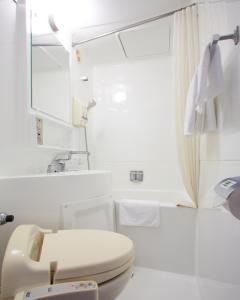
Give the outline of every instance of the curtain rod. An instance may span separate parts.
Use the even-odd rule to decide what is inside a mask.
[[[189,7],[195,6],[196,4],[197,3],[193,3],[193,4],[186,6],[182,8],[159,15],[146,19],[133,23],[132,24],[121,27],[119,29],[113,30],[109,32],[99,35],[89,39],[84,40],[80,42],[74,42],[72,43],[72,47],[74,47],[100,38],[120,32],[126,30],[136,27],[152,22],[168,17],[174,14],[175,13],[180,11]]]

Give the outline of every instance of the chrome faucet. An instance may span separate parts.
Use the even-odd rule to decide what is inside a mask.
[[[90,154],[88,151],[69,151],[67,152],[59,153],[56,155],[48,166],[47,171],[47,173],[51,173],[62,172],[66,171],[66,161],[72,160],[70,159],[73,157],[71,156],[76,154],[87,155],[88,158]]]

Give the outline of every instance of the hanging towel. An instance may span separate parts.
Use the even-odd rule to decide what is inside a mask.
[[[120,201],[119,202],[119,219],[120,225],[136,226],[151,227],[159,227],[160,223],[160,205],[158,201],[142,200],[124,199]]]
[[[214,98],[223,92],[224,88],[224,78],[221,60],[220,48],[219,48],[218,44],[209,43],[206,47],[197,69],[192,79],[189,89],[187,98],[185,115],[184,126],[184,135],[191,135],[199,131],[197,120],[197,114],[204,114],[204,122],[203,127],[205,131],[212,131],[216,130],[217,126],[216,118],[216,114],[214,106]]]

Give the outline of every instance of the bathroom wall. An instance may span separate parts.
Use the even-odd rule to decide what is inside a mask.
[[[113,189],[155,189],[167,191],[184,191],[180,177],[177,156],[175,132],[175,114],[172,93],[171,53],[169,43],[170,37],[169,32],[165,40],[166,33],[153,36],[160,36],[158,48],[161,53],[149,55],[139,58],[138,48],[148,52],[147,45],[141,44],[131,35],[134,51],[131,57],[126,58],[117,37],[113,35],[88,45],[94,64],[92,75],[93,87],[93,96],[98,105],[93,109],[91,121],[94,167],[98,169],[107,169],[113,172]],[[144,179],[142,183],[132,183],[129,179],[129,170],[144,170]],[[171,28],[172,18],[159,21],[156,26],[160,29]],[[85,54],[84,47],[81,51]],[[154,22],[151,26],[155,26]]]
[[[239,43],[236,47],[232,40],[219,42],[221,52],[224,71],[225,83],[224,92],[218,99],[216,103],[217,107],[218,121],[220,127],[219,132],[202,136],[201,161],[201,188],[202,206],[214,205],[212,194],[208,192],[220,179],[229,176],[239,175],[240,153],[240,130],[239,115],[240,107],[239,98],[240,94],[239,87],[240,57]],[[237,24],[239,26],[240,1],[221,1],[217,3],[199,4],[200,38],[200,43],[202,50],[211,38],[213,33],[224,34],[232,34]]]
[[[240,98],[239,82],[240,66],[240,45],[235,46],[232,41],[224,41],[219,43],[221,51],[224,71],[225,81],[224,93],[218,98],[217,102],[218,120],[220,129],[218,133],[209,134],[202,136],[201,143],[201,162],[200,197],[202,207],[209,207],[219,204],[218,200],[213,191],[213,187],[217,184],[218,181],[226,177],[239,176],[240,164],[240,128],[239,124]],[[234,300],[239,298],[240,290],[240,266],[239,262],[240,240],[240,221],[236,219],[229,213],[223,210],[202,208],[199,212],[198,217],[197,236],[198,234],[197,257],[197,269],[199,278],[200,290],[203,300],[222,300],[229,299]],[[215,3],[199,4],[200,38],[201,49],[204,49],[205,45],[210,41],[213,33],[224,34],[228,34],[232,33],[236,26],[240,24],[239,16],[240,12],[240,1],[219,1]]]
[[[105,168],[113,170],[113,188],[147,188],[154,189],[161,188],[165,190],[177,189],[181,189],[181,182],[178,170],[175,137],[174,107],[171,98],[171,57],[169,53],[156,59],[151,59],[140,61],[134,61],[106,66],[99,66],[94,68],[93,83],[94,81],[94,96],[98,104],[95,111],[94,118],[94,131],[96,144],[95,149],[95,164],[96,168]],[[129,181],[129,170],[144,170],[144,179],[143,183],[135,184]]]

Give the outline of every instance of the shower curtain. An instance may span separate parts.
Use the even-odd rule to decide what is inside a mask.
[[[197,7],[194,5],[178,12],[174,14],[173,41],[173,65],[174,87],[174,96],[176,111],[176,129],[178,153],[180,167],[183,183],[192,203],[179,202],[179,205],[188,206],[198,208],[199,173],[200,166],[199,159],[199,136],[184,136],[183,129],[186,102],[189,85],[199,61],[199,35],[197,11]]]

